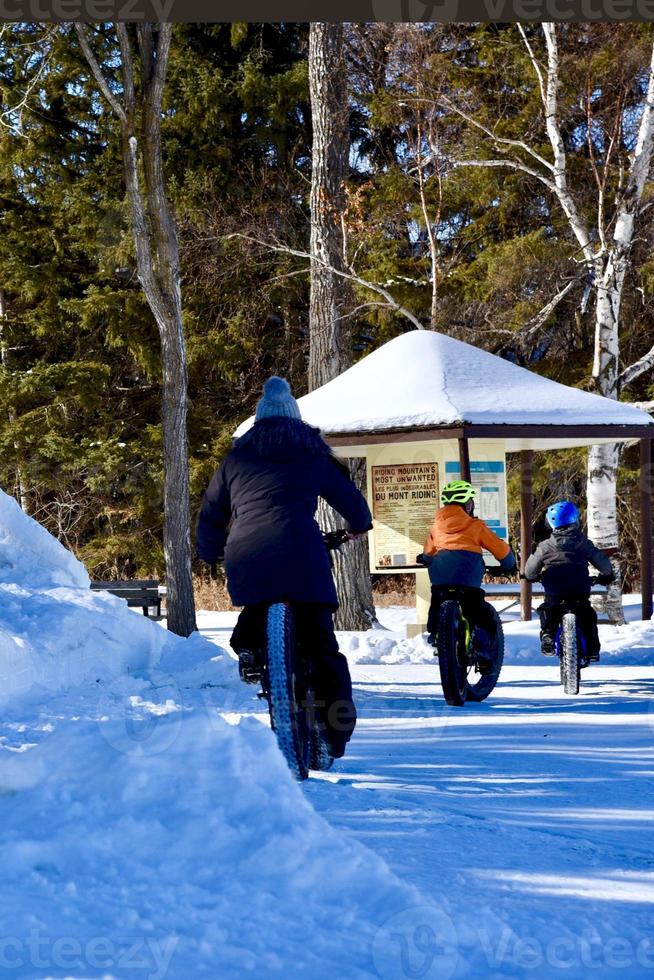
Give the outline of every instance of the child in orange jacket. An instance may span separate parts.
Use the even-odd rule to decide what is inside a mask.
[[[437,511],[420,560],[423,564],[428,565],[431,585],[431,601],[428,620],[429,642],[434,642],[438,627],[438,613],[441,603],[447,596],[447,587],[458,586],[464,590],[463,612],[476,626],[475,647],[481,655],[491,645],[495,634],[495,620],[492,608],[486,602],[481,585],[485,569],[483,551],[487,550],[496,558],[507,574],[513,574],[517,569],[515,556],[510,546],[487,527],[483,520],[474,517],[474,489],[468,481],[455,481],[446,485],[441,492],[441,508]]]

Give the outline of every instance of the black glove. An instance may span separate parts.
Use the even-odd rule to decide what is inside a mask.
[[[432,560],[432,556],[427,556],[422,553],[417,555],[415,560],[417,564],[427,567],[431,564]]]
[[[613,573],[609,573],[605,574],[598,574],[597,579],[598,584],[606,586],[610,585],[614,581],[615,577]]]
[[[223,583],[225,579],[225,575],[224,566],[221,559],[219,559],[209,564],[209,570],[210,580],[216,582]]]

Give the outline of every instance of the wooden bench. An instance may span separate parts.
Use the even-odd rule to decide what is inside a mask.
[[[507,583],[501,584],[487,583],[483,583],[482,586],[488,600],[505,599],[511,600],[507,605],[498,610],[500,614],[505,613],[512,609],[520,603],[520,583]],[[540,582],[532,583],[531,591],[533,597],[544,597],[545,594],[543,586]],[[595,585],[591,587],[591,594],[604,594],[606,590],[603,586]]]
[[[161,619],[161,599],[165,589],[160,588],[158,580],[130,580],[128,581],[91,581],[91,591],[107,591],[116,596],[125,599],[129,607],[140,607],[146,617],[150,616],[149,609],[156,609],[156,615],[151,618]]]

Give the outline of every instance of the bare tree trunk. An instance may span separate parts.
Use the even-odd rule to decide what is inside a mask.
[[[333,379],[351,364],[351,324],[348,314],[352,306],[352,293],[349,281],[335,271],[347,272],[343,223],[346,202],[345,184],[349,163],[349,114],[342,24],[311,23],[309,42],[309,70],[313,131],[311,202],[311,270],[309,388],[313,390]],[[340,606],[336,617],[337,628],[350,630],[369,628],[375,617],[367,553],[367,540],[361,539],[348,544],[335,558],[334,569]],[[325,528],[337,527],[338,518],[331,509],[321,503],[318,516]],[[360,463],[351,463],[351,473],[360,472]]]
[[[163,93],[172,33],[172,24],[159,24],[157,34],[148,23],[136,26],[139,54],[135,59],[128,27],[124,23],[116,25],[121,54],[123,102],[112,92],[91,49],[83,25],[76,25],[78,37],[95,78],[121,124],[125,176],[136,255],[138,276],[160,332],[162,364],[162,417],[164,464],[164,552],[166,565],[168,630],[186,637],[196,629],[191,569],[190,513],[187,428],[187,367],[182,315],[181,280],[176,228],[167,201],[162,160],[160,123]],[[133,67],[137,58],[140,64],[140,88],[137,96]]]
[[[0,287],[0,362],[4,368],[8,368],[9,355],[6,335],[7,317],[6,303],[4,290]],[[16,476],[15,493],[22,509],[26,514],[30,514],[30,504],[22,469],[19,463],[17,463],[15,472]],[[9,410],[8,417],[11,424],[15,421],[15,416],[14,412]],[[18,445],[14,444],[15,448],[18,449]]]

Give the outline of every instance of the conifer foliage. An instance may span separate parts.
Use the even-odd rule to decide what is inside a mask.
[[[25,507],[85,560],[93,575],[107,577],[164,576],[164,428],[160,330],[142,285],[125,176],[125,134],[70,25],[9,24],[0,32],[0,479]],[[417,323],[457,336],[566,383],[595,389],[597,273],[592,270],[559,199],[539,177],[553,161],[537,71],[546,81],[549,49],[540,26],[371,24],[343,27],[350,153],[339,191],[339,227],[350,279],[343,365]],[[308,390],[312,146],[308,25],[176,25],[170,35],[166,83],[161,94],[161,167],[178,248],[183,312],[174,316],[187,344],[189,525],[209,476],[229,445],[235,425],[251,412],[267,375],[286,374],[298,395]],[[635,24],[569,24],[556,27],[557,115],[570,192],[595,254],[612,242],[645,107],[652,49],[651,27]],[[616,396],[648,404],[652,396],[651,355],[654,326],[651,205],[652,185],[649,167],[643,180],[622,282]],[[121,40],[112,24],[86,33],[112,99],[125,101],[122,59],[127,44],[133,53],[135,100],[144,93],[135,27]],[[582,453],[542,459],[536,480],[543,493],[561,482],[583,503],[585,478]],[[634,474],[629,450],[619,463],[618,513],[623,541],[629,541]],[[393,295],[395,309],[365,286],[366,280]],[[160,44],[161,34],[154,26],[144,46]]]

